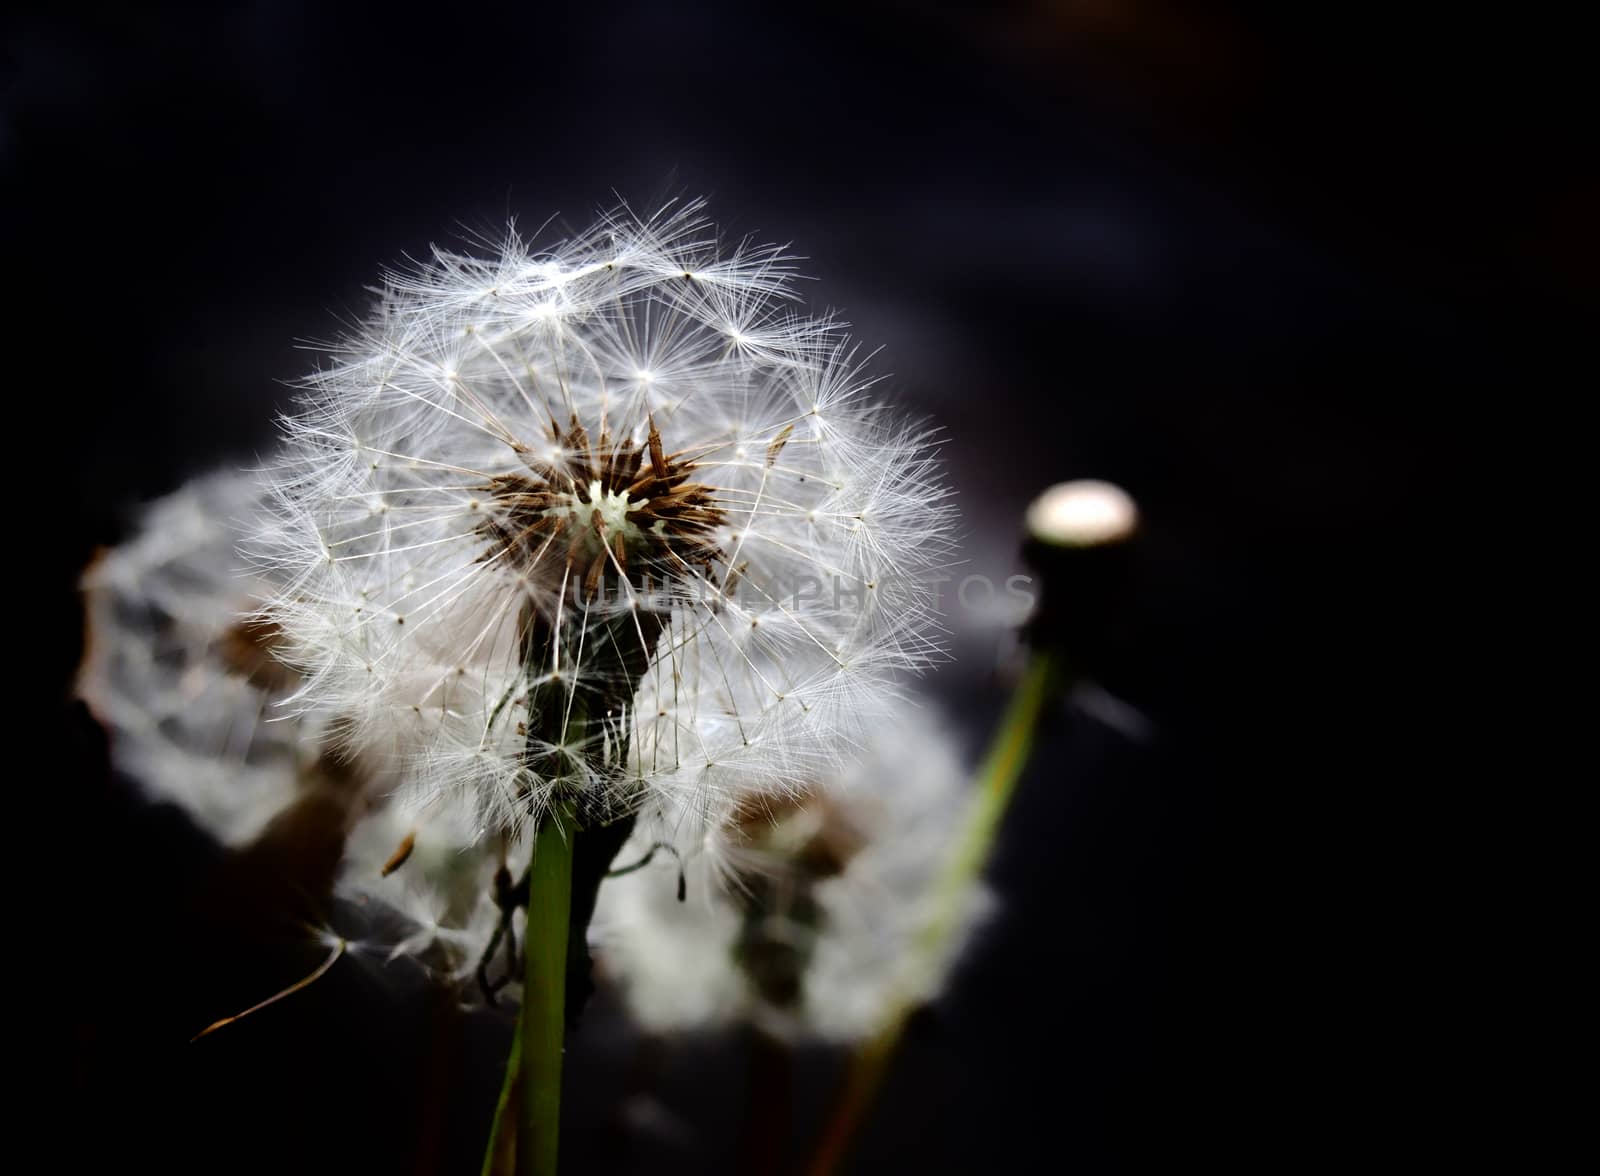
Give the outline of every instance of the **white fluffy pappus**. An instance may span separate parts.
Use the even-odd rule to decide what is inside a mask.
[[[87,626],[86,650],[76,689],[109,732],[113,763],[157,799],[177,804],[218,841],[235,847],[250,841],[295,797],[317,753],[304,716],[283,716],[284,722],[265,722],[298,682],[271,654],[272,633],[249,618],[273,589],[263,577],[249,575],[235,548],[262,510],[259,479],[246,474],[218,473],[194,480],[145,509],[133,536],[99,556],[83,576]]]
[[[498,862],[490,855],[473,851],[473,831],[454,820],[435,820],[421,825],[409,820],[391,804],[377,803],[350,830],[336,888],[336,895],[368,913],[360,935],[374,953],[388,962],[411,957],[441,980],[467,981],[502,920],[492,881]],[[462,987],[463,999],[469,1000],[469,987]],[[522,920],[514,924],[520,938]],[[403,867],[396,864],[403,853]]]
[[[864,756],[837,777],[821,779],[786,811],[760,814],[729,809],[713,833],[717,846],[683,863],[687,884],[679,901],[676,862],[660,854],[647,867],[605,883],[589,936],[600,967],[618,986],[633,1016],[648,1030],[669,1034],[747,1021],[788,1039],[852,1042],[873,1034],[900,1001],[916,1003],[937,997],[956,958],[993,901],[981,884],[954,898],[936,892],[967,815],[971,777],[936,711],[902,702],[875,727]],[[923,942],[940,901],[958,902],[954,935],[940,945]],[[650,851],[650,830],[641,826],[620,860]]]
[[[310,378],[271,478],[278,514],[251,548],[277,589],[264,611],[303,682],[295,705],[336,718],[338,738],[398,782],[405,822],[464,822],[472,837],[518,838],[548,813],[571,811],[585,827],[643,812],[653,832],[692,853],[727,805],[751,797],[782,798],[839,769],[893,693],[896,677],[938,656],[935,570],[950,560],[952,513],[927,431],[899,421],[871,402],[857,356],[837,323],[796,312],[789,259],[774,247],[721,247],[695,203],[648,217],[614,211],[585,233],[537,247],[511,233],[484,257],[435,252],[430,262],[387,278],[375,314]]]

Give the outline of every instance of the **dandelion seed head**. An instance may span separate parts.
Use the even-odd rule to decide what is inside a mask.
[[[597,958],[639,1023],[656,1032],[694,1030],[743,1020],[785,1037],[844,1042],[861,1040],[877,1030],[896,1003],[935,998],[969,936],[994,903],[985,889],[957,897],[957,935],[931,955],[922,933],[944,897],[935,889],[963,826],[971,779],[941,717],[925,706],[899,703],[873,732],[850,767],[772,802],[736,796],[711,801],[692,823],[702,831],[698,850],[685,859],[685,899],[678,901],[674,874],[679,860],[659,858],[646,868],[604,885],[589,936]],[[620,860],[640,855],[661,836],[663,822],[642,823]]]
[[[791,259],[779,248],[719,242],[695,203],[643,218],[623,208],[572,238],[539,246],[511,233],[485,256],[435,251],[428,263],[388,276],[369,324],[335,348],[308,382],[271,481],[277,517],[251,549],[275,589],[261,615],[283,634],[282,652],[302,679],[293,705],[337,717],[336,736],[397,783],[396,811],[408,818],[442,806],[469,812],[466,827],[516,839],[558,803],[576,803],[584,823],[669,812],[687,848],[705,840],[696,813],[746,795],[782,796],[837,765],[885,703],[896,677],[940,656],[932,571],[950,558],[951,510],[928,433],[869,404],[861,361],[837,322],[796,312]]]
[[[253,838],[296,796],[315,750],[307,732],[316,716],[286,716],[283,723],[266,722],[277,702],[295,690],[299,679],[273,656],[279,635],[275,627],[250,616],[273,589],[265,577],[249,574],[234,550],[260,506],[261,491],[253,476],[223,472],[199,478],[146,508],[128,540],[102,554],[83,577],[89,638],[76,689],[110,734],[113,763],[154,799],[176,804],[223,844],[240,846]]]

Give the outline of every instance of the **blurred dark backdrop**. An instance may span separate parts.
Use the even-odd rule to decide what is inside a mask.
[[[295,348],[360,313],[379,266],[506,220],[586,222],[597,205],[703,193],[728,231],[794,242],[815,302],[842,308],[905,402],[944,425],[976,571],[1012,570],[1021,508],[1038,488],[1067,476],[1107,476],[1130,488],[1148,515],[1127,612],[1101,676],[1156,724],[1141,744],[1079,714],[1057,715],[1023,788],[994,871],[1009,910],[941,1005],[919,1020],[855,1170],[1162,1169],[1182,1161],[1281,1171],[1344,1166],[1393,1130],[1443,1124],[1414,1094],[1426,1061],[1452,1049],[1442,997],[1412,973],[1439,929],[1416,838],[1449,786],[1424,739],[1422,671],[1444,602],[1419,574],[1453,515],[1489,511],[1498,463],[1457,481],[1455,430],[1507,403],[1540,414],[1554,346],[1593,280],[1592,187],[1570,135],[1578,78],[1554,30],[1452,11],[1302,13],[1144,0],[939,7],[899,4],[316,5],[303,3],[39,10],[8,17],[0,162],[15,203],[7,218],[19,436],[46,500],[45,533],[50,736],[68,757],[46,803],[73,843],[41,884],[55,1029],[45,1102],[72,1122],[50,1145],[74,1170],[137,1160],[165,1170],[466,1171],[483,1128],[505,1036],[491,1019],[440,1031],[426,995],[339,970],[292,1002],[193,1047],[187,1035],[306,971],[304,947],[282,937],[249,869],[109,774],[93,724],[62,699],[77,652],[76,574],[94,547],[124,534],[132,504],[271,446],[273,413],[313,357]],[[604,996],[574,1042],[569,1171],[732,1170],[744,1072],[739,1041],[694,1043],[663,1061],[654,1087],[679,1126],[616,1118],[635,1043]],[[955,707],[974,753],[1003,699],[994,631],[966,625],[932,689]],[[818,1116],[839,1059],[821,1053],[800,1068],[797,1138]]]

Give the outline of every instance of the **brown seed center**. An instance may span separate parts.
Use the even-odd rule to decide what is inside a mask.
[[[619,591],[624,581],[640,591],[710,577],[714,564],[724,557],[713,536],[726,517],[707,486],[690,480],[695,465],[678,454],[666,454],[653,417],[645,443],[615,442],[603,431],[596,445],[575,416],[564,431],[552,420],[547,432],[556,456],[541,458],[525,447],[517,448],[528,470],[496,476],[484,489],[488,499],[478,531],[492,544],[481,559],[505,559],[539,585],[580,584],[585,598],[592,599],[609,583]]]

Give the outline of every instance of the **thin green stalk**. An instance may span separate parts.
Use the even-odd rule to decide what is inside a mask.
[[[514,1161],[516,1138],[514,1130],[508,1132],[507,1122],[511,1114],[511,1104],[518,1085],[521,1065],[521,1047],[522,1021],[520,1013],[514,1029],[510,1051],[507,1059],[502,1086],[497,1099],[488,1140],[479,1176],[508,1176],[513,1168],[512,1162],[504,1162],[500,1154],[503,1149]]]
[[[939,949],[958,924],[964,911],[965,897],[987,861],[1002,819],[1029,758],[1039,719],[1048,700],[1055,694],[1062,676],[1056,658],[1047,651],[1034,652],[1024,676],[1015,691],[977,775],[977,786],[961,841],[943,875],[934,908],[936,914],[924,930],[918,947],[925,953]],[[913,1009],[902,1009],[902,1021]]]
[[[520,1074],[520,1109],[516,1144],[517,1172],[523,1176],[553,1176],[557,1171],[565,1017],[565,996],[572,874],[573,842],[579,834],[569,809],[560,820],[554,813],[544,820],[536,836],[532,860],[524,946],[525,968],[519,1030]]]
[[[977,787],[961,838],[940,880],[932,918],[922,931],[915,949],[920,961],[937,957],[960,924],[970,889],[983,868],[1016,785],[1029,757],[1040,717],[1049,699],[1055,696],[1063,676],[1054,658],[1046,651],[1035,652],[1014,694],[977,775]],[[911,985],[893,1005],[881,1028],[858,1049],[850,1068],[842,1095],[825,1129],[809,1170],[812,1176],[829,1176],[841,1161],[878,1090],[910,1018],[922,1000],[921,990]]]

